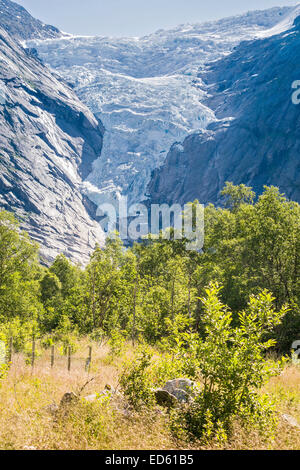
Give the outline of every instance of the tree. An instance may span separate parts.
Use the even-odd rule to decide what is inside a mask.
[[[79,267],[75,266],[63,255],[58,255],[50,268],[50,272],[56,275],[59,280],[61,284],[61,294],[64,299],[69,296],[73,288],[77,285],[80,280],[80,276],[81,272]]]
[[[203,319],[205,330],[205,336],[203,340],[199,340],[197,354],[199,372],[203,385],[191,405],[179,411],[178,419],[182,428],[193,437],[204,438],[209,428],[211,436],[218,434],[222,428],[226,434],[230,433],[233,422],[238,418],[245,421],[263,422],[266,417],[270,418],[272,413],[271,404],[267,401],[267,397],[260,396],[259,391],[272,375],[280,373],[280,364],[265,359],[265,352],[276,343],[273,339],[265,340],[266,334],[274,329],[281,321],[288,309],[284,306],[279,312],[274,309],[274,299],[270,293],[265,290],[256,296],[251,296],[245,310],[239,312],[239,325],[235,326],[231,313],[227,306],[222,303],[219,297],[220,288],[217,284],[211,283],[202,299],[204,308]],[[265,424],[270,423],[268,419]]]
[[[236,186],[230,182],[226,182],[225,186],[221,193],[225,200],[225,207],[229,209],[234,212],[239,208],[241,204],[252,204],[255,198],[255,194],[252,190],[252,188],[248,187],[243,184]]]
[[[38,301],[39,291],[38,277],[40,272],[37,262],[38,245],[31,240],[26,232],[20,231],[19,224],[15,217],[12,214],[2,210],[0,213],[0,318],[6,319],[18,316],[27,317],[36,316],[40,306]]]
[[[41,287],[41,294],[42,300],[44,304],[47,304],[47,302],[52,301],[58,297],[61,293],[62,285],[60,281],[57,276],[53,273],[51,272],[47,272],[42,279],[40,283]]]

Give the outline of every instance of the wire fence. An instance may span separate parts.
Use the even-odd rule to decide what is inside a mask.
[[[83,367],[86,372],[89,372],[91,367],[93,350],[92,346],[87,346],[87,353],[85,357],[81,356],[81,357],[72,352],[72,346],[66,346],[52,345],[46,348],[42,347],[43,353],[41,354],[37,347],[41,344],[37,344],[46,338],[37,338],[33,336],[29,342],[27,338],[27,341],[30,345],[30,351],[25,352],[25,363],[33,368],[42,360],[43,364],[48,363],[51,368],[52,369],[57,366],[61,368],[65,368],[70,372],[73,367]],[[5,363],[9,366],[13,364],[16,357],[20,357],[20,352],[15,349],[14,345],[15,337],[10,337],[5,346],[5,342],[0,342],[2,347],[0,351],[2,350],[2,363]],[[64,351],[62,354],[62,348]]]

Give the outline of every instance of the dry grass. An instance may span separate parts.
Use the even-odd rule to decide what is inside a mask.
[[[45,407],[54,402],[58,404],[65,393],[71,391],[77,393],[88,380],[93,379],[84,389],[83,396],[103,390],[107,383],[117,388],[123,358],[112,361],[109,357],[107,347],[93,347],[93,364],[89,375],[84,370],[84,357],[86,357],[87,344],[82,341],[73,361],[71,372],[67,371],[65,358],[59,360],[52,371],[50,367],[49,353],[44,354],[37,362],[33,371],[25,365],[23,356],[15,356],[13,364],[0,389],[0,449],[21,449],[33,447],[37,449],[109,449],[113,450],[132,449],[149,449],[154,450],[188,448],[202,448],[196,444],[192,446],[175,442],[168,429],[167,415],[160,411],[148,412],[127,415],[122,408],[118,410],[106,401],[91,403],[81,401],[71,409],[66,415],[53,417]],[[259,433],[247,433],[237,426],[232,439],[222,448],[239,449],[300,449],[300,431],[292,428],[280,418],[278,428],[273,439],[263,440]],[[293,416],[300,422],[300,367],[288,366],[281,376],[272,379],[265,390],[274,397],[278,414],[287,413]],[[134,352],[129,348],[125,354],[130,357]]]

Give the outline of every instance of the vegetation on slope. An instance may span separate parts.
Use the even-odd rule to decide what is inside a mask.
[[[21,358],[29,354],[32,337],[41,338],[38,354],[42,357],[52,344],[59,344],[64,355],[70,347],[75,354],[83,337],[100,344],[106,340],[110,351],[99,367],[111,367],[130,411],[127,417],[118,408],[112,413],[104,409],[112,403],[87,405],[80,401],[73,410],[75,414],[63,417],[63,426],[40,413],[42,391],[46,381],[61,392],[60,379],[48,370],[36,370],[31,379],[25,371],[17,378],[23,366],[14,363],[9,371],[3,370],[0,406],[6,409],[6,418],[20,420],[20,428],[30,421],[32,434],[36,426],[27,413],[33,405],[35,420],[51,438],[42,442],[36,434],[30,439],[40,448],[56,448],[54,442],[61,448],[106,448],[112,446],[140,448],[150,445],[141,438],[140,444],[129,437],[139,422],[148,419],[153,423],[153,432],[166,447],[188,442],[197,446],[254,447],[247,438],[249,431],[258,446],[284,447],[283,441],[276,438],[276,427],[281,426],[278,412],[287,407],[289,390],[284,388],[273,393],[272,384],[281,383],[281,379],[270,379],[280,373],[289,375],[292,369],[298,378],[297,366],[284,366],[288,360],[277,359],[284,353],[289,353],[293,342],[300,338],[299,288],[300,206],[288,200],[274,187],[267,187],[258,200],[250,188],[228,184],[223,191],[225,209],[209,205],[205,210],[205,244],[202,253],[187,250],[184,240],[149,239],[126,250],[117,236],[110,236],[103,250],[96,248],[87,267],[74,266],[61,254],[48,269],[38,264],[38,246],[30,241],[27,235],[19,231],[14,217],[6,212],[0,212],[0,338],[8,343],[11,337],[15,351]],[[166,380],[181,376],[193,379],[197,384],[197,392],[194,400],[167,413],[156,406],[152,388],[162,386]],[[36,379],[37,402],[22,406],[16,391],[16,382],[33,398],[35,394],[31,387]],[[18,448],[26,443],[17,435],[13,438],[8,434],[0,436],[0,446]],[[123,423],[129,434],[122,445],[112,437],[117,421]],[[299,394],[292,392],[291,401],[298,411]],[[246,441],[235,443],[237,426]],[[298,440],[291,442],[285,434],[286,447],[293,447]],[[57,437],[67,429],[71,430],[68,438]],[[107,441],[100,440],[100,431],[108,434]],[[120,360],[126,356],[129,362],[124,365]],[[87,430],[87,438],[81,435],[82,428]]]

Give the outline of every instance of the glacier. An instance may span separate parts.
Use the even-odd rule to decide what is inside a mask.
[[[73,86],[78,96],[103,123],[105,128],[103,147],[101,155],[93,164],[92,170],[84,180],[81,191],[95,204],[117,201],[122,196],[127,195],[130,204],[147,199],[146,189],[153,171],[163,165],[170,148],[176,142],[182,142],[188,135],[205,128],[217,119],[213,111],[202,103],[209,94],[199,77],[199,70],[205,70],[207,64],[226,56],[241,42],[264,36],[293,13],[294,7],[284,7],[251,12],[238,16],[200,24],[185,24],[170,30],[160,30],[153,34],[140,38],[123,38],[68,36],[51,39],[37,39],[26,41],[26,46],[37,49],[40,59]]]

